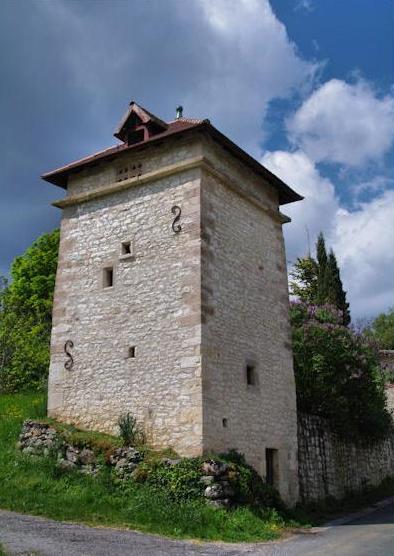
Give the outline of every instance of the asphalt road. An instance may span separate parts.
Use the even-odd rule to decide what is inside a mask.
[[[174,541],[160,537],[130,531],[102,528],[96,528],[66,523],[4,511],[0,511],[0,540],[10,555],[27,556],[195,556],[236,556],[246,554],[253,556],[394,556],[394,501],[346,524],[338,524],[319,529],[315,533],[295,535],[284,541],[269,543],[231,545],[227,544]]]

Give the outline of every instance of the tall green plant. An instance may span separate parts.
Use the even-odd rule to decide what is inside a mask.
[[[319,305],[332,304],[342,311],[342,323],[347,326],[351,322],[349,304],[346,299],[346,293],[343,288],[339,267],[332,248],[327,256],[324,235],[320,232],[316,244],[316,259],[310,256],[298,258],[292,270],[291,275],[293,279],[290,284],[290,291],[302,301]]]
[[[59,231],[55,230],[38,238],[26,251],[23,255],[14,260],[11,267],[11,279],[9,284],[4,284],[0,294],[0,391],[15,391],[34,388],[41,388],[46,380],[49,362],[49,349],[52,307],[57,263],[59,236]]]

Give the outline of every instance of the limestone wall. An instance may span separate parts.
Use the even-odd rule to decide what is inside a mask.
[[[266,449],[271,450],[273,479],[286,503],[295,503],[298,495],[296,406],[288,309],[288,296],[285,254],[277,192],[222,149],[200,136],[194,141],[169,142],[143,153],[125,154],[111,162],[86,169],[70,181],[61,227],[59,262],[54,304],[48,409],[51,416],[84,428],[115,432],[118,416],[130,411],[143,423],[150,443],[157,447],[171,446],[181,455],[189,456],[211,451],[240,450],[262,476],[266,476]],[[126,183],[124,189],[114,188],[120,168],[141,164],[142,179]],[[182,208],[181,233],[175,234],[171,227],[174,217],[170,210],[175,204]],[[73,369],[65,369],[64,344],[72,339]],[[110,288],[103,287],[103,270],[113,267],[114,283]],[[121,244],[131,241],[131,256],[121,256]],[[106,188],[106,196],[98,196],[91,191]],[[191,159],[198,161],[187,168],[180,163]],[[130,345],[135,347],[135,357],[128,357]],[[75,197],[88,193],[90,197]]]
[[[250,200],[228,188],[224,182],[204,173],[202,184],[202,323],[203,413],[204,450],[224,451],[233,448],[241,452],[262,476],[266,475],[265,448],[276,450],[275,484],[287,502],[292,504],[297,498],[297,452],[296,405],[288,313],[288,294],[283,236],[280,222]],[[260,183],[259,202],[272,207],[272,192],[268,189],[264,200],[264,189]],[[254,184],[250,183],[246,172],[241,184],[243,192],[253,191]],[[253,367],[254,384],[248,384],[247,367]]]
[[[157,447],[172,446],[184,455],[194,455],[202,451],[200,281],[200,170],[195,169],[76,206],[63,210],[59,260],[54,306],[48,405],[49,416],[87,428],[116,433],[118,415],[130,412],[143,422],[150,442]],[[78,180],[78,191],[88,190],[98,185],[96,169]],[[182,233],[176,235],[171,228],[174,217],[171,211],[173,205],[182,206]],[[73,343],[73,368],[66,371],[64,345],[69,338]],[[114,285],[110,288],[103,288],[103,269],[110,266],[114,268]],[[125,241],[132,241],[132,256],[121,256],[121,244]],[[135,358],[128,357],[130,346],[135,346]]]
[[[331,496],[341,500],[349,491],[358,491],[369,485],[377,485],[387,477],[394,477],[394,436],[382,442],[368,446],[360,446],[345,442],[329,430],[327,423],[318,417],[298,415],[298,449],[300,498],[302,502],[314,501]]]

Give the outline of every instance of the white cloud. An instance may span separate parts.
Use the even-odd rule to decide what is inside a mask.
[[[394,191],[387,191],[369,202],[360,204],[356,210],[351,212],[341,207],[332,182],[322,176],[314,164],[305,153],[298,151],[293,153],[279,151],[266,153],[262,160],[263,164],[305,196],[304,200],[285,207],[285,211],[294,220],[284,227],[287,257],[292,262],[299,256],[304,256],[308,249],[306,226],[309,231],[312,243],[312,248],[317,235],[320,230],[325,233],[327,244],[333,248],[337,256],[341,269],[344,286],[348,293],[353,317],[372,316],[394,305]]]
[[[183,103],[185,116],[211,118],[212,123],[254,155],[262,153],[259,147],[263,134],[262,126],[268,103],[274,98],[288,96],[303,89],[312,80],[318,65],[302,59],[287,34],[285,26],[276,18],[268,0],[189,0],[185,10],[185,3],[177,0],[168,0],[164,3],[127,3],[96,2],[92,8],[85,9],[84,4],[57,1],[38,3],[46,29],[56,29],[52,47],[67,70],[65,74],[88,102],[96,126],[113,128],[119,115],[112,121],[104,122],[119,98],[123,98],[123,108],[132,97],[165,119],[174,117],[175,105]],[[103,117],[96,123],[98,111]]]
[[[342,209],[337,216],[332,238],[333,245],[343,269],[343,279],[349,290],[349,300],[363,313],[369,315],[382,311],[394,305],[394,191],[391,190],[367,203],[361,204],[358,210],[351,212]]]
[[[339,209],[339,204],[335,194],[334,186],[329,179],[322,177],[312,161],[301,151],[293,152],[278,151],[264,153],[261,163],[305,197],[304,200],[284,206],[284,212],[292,218],[292,222],[284,227],[285,234],[287,258],[289,262],[293,263],[297,257],[305,255],[308,251],[308,233],[313,244],[314,239],[321,230],[327,235],[331,234],[332,225]]]
[[[288,130],[291,140],[313,160],[317,162],[325,161],[338,163],[355,167],[360,166],[370,161],[379,160],[388,150],[394,141],[394,97],[388,95],[382,98],[378,97],[375,92],[367,82],[360,80],[353,85],[337,79],[332,79],[324,84],[309,97],[287,123]]]

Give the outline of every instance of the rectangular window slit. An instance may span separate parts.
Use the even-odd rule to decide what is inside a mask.
[[[104,288],[108,288],[113,286],[114,278],[114,272],[113,267],[108,267],[103,270],[103,286]]]
[[[228,424],[228,422],[227,418],[223,418],[222,422],[223,426],[223,428],[227,428]]]
[[[129,346],[128,353],[128,358],[135,358],[136,348],[135,346],[131,346],[130,348]]]
[[[255,367],[252,365],[247,365],[246,368],[246,380],[248,385],[255,385],[256,383],[256,374]]]
[[[266,462],[266,483],[272,486],[277,486],[278,482],[278,449],[266,448],[265,452]]]

